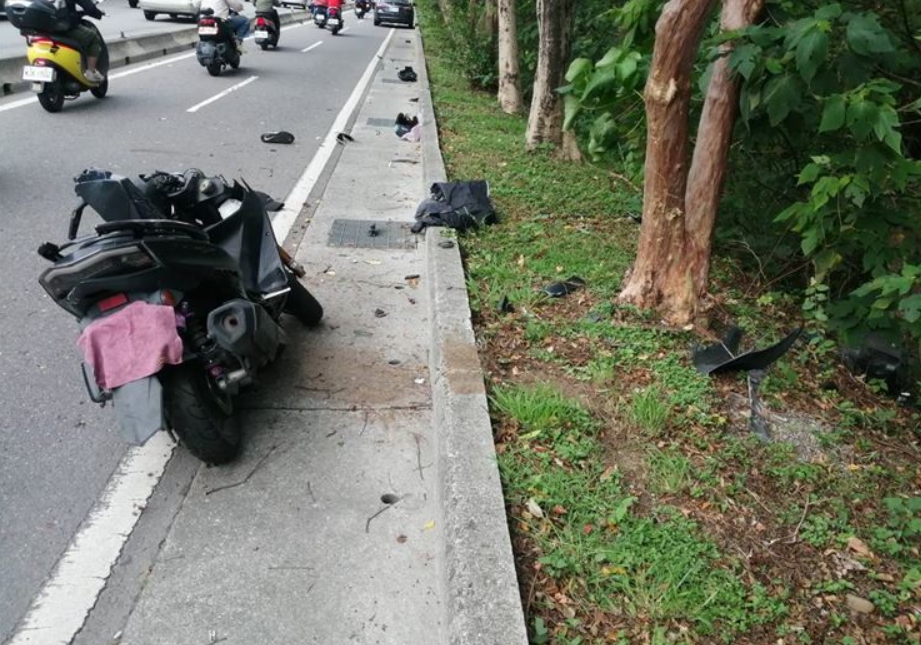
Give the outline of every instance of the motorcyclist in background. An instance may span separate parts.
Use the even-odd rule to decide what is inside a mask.
[[[92,83],[101,83],[105,78],[103,74],[98,71],[97,66],[103,43],[98,32],[80,23],[81,19],[85,16],[99,20],[105,15],[92,0],[66,0],[65,6],[69,29],[61,35],[78,42],[82,51],[86,53],[86,70],[83,75]]]
[[[279,0],[255,0],[255,9],[257,14],[268,14],[274,23],[276,30],[280,30],[280,20],[279,15],[275,7],[279,4]]]
[[[242,40],[249,34],[249,20],[246,16],[242,15],[244,8],[241,0],[203,0],[201,4],[201,10],[209,8],[213,10],[214,16],[224,20],[227,24],[234,32],[236,36],[238,49],[242,49]]]

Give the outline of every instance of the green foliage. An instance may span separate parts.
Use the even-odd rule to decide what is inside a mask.
[[[767,127],[784,132],[789,144],[814,153],[798,174],[796,199],[777,216],[777,221],[800,235],[802,254],[811,260],[814,274],[804,306],[807,316],[845,333],[860,328],[891,328],[921,338],[921,284],[917,283],[921,257],[921,221],[911,215],[921,207],[921,162],[912,157],[904,138],[905,122],[918,116],[917,89],[902,79],[920,74],[919,57],[909,55],[910,46],[888,27],[875,12],[846,10],[838,3],[819,3],[804,7],[779,2],[781,11],[775,24],[760,24],[733,35],[736,44],[728,62],[742,80],[740,115],[749,132]]]
[[[589,129],[588,153],[598,161],[613,146],[622,141],[633,146],[637,146],[644,132],[636,123],[620,122],[613,117],[614,112],[636,112],[635,107],[643,101],[640,92],[648,72],[648,62],[639,51],[611,47],[601,59],[593,64],[588,58],[577,58],[571,63],[566,75],[567,84],[558,90],[564,97],[565,115],[564,128],[571,128],[580,114],[587,113],[596,115]]]

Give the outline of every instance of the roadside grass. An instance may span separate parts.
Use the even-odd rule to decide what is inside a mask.
[[[451,179],[488,178],[500,219],[497,225],[459,236],[478,341],[488,384],[496,445],[531,642],[564,645],[697,643],[871,645],[879,643],[908,644],[921,642],[921,417],[880,397],[878,390],[841,370],[832,347],[819,333],[800,343],[773,367],[762,388],[764,407],[792,428],[769,444],[760,443],[748,430],[747,386],[743,376],[701,377],[690,364],[689,347],[710,340],[662,327],[653,314],[616,304],[617,291],[634,255],[638,227],[627,215],[638,211],[641,195],[598,166],[557,162],[549,151],[524,152],[525,117],[501,114],[493,97],[471,89],[454,71],[448,51],[428,46],[427,58],[444,158]],[[761,289],[761,278],[718,256],[714,263],[715,319],[736,322],[752,332],[747,345],[766,346],[799,325],[796,300],[781,291]],[[433,0],[418,1],[426,44],[441,42]],[[583,278],[585,286],[560,299],[541,294],[542,287],[573,276]]]

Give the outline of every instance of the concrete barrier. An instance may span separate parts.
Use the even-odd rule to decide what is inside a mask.
[[[192,49],[198,41],[197,26],[191,26],[185,29],[165,33],[153,34],[136,37],[115,39],[107,42],[110,60],[110,69],[116,68],[157,58]],[[0,59],[0,83],[3,95],[26,90],[30,87],[31,83],[21,81],[21,72],[23,65],[27,64],[25,53],[26,46],[23,39],[23,55]],[[280,17],[282,25],[306,20],[309,16],[308,12],[284,13]]]

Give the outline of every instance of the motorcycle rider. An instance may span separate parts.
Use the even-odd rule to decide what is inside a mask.
[[[273,22],[277,33],[280,29],[280,20],[279,15],[275,7],[279,4],[279,0],[255,0],[255,9],[257,14],[267,14]]]
[[[326,10],[328,18],[333,10],[341,22],[343,20],[342,9],[343,0],[326,0],[327,9]]]
[[[66,18],[70,28],[61,35],[77,42],[86,56],[86,69],[84,73],[85,78],[94,83],[100,83],[105,80],[105,76],[97,70],[97,65],[103,42],[98,32],[80,23],[81,18],[85,15],[99,20],[105,15],[92,0],[66,0],[65,4]],[[83,10],[78,10],[77,5]]]
[[[238,50],[242,51],[242,40],[249,34],[249,19],[242,14],[244,8],[243,3],[239,0],[203,0],[201,4],[201,11],[209,8],[213,10],[214,16],[224,20],[233,31],[236,37]]]

